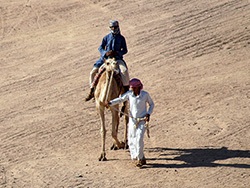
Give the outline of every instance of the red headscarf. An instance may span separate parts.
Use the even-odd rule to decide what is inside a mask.
[[[143,89],[143,85],[139,79],[135,78],[131,79],[129,83],[131,88],[140,87],[140,89]]]

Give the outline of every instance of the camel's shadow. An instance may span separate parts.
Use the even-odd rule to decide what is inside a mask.
[[[196,148],[192,149],[168,148],[155,147],[157,148],[145,148],[145,151],[158,153],[157,158],[147,158],[147,164],[146,168],[178,168],[201,167],[216,167],[220,166],[240,168],[250,168],[250,164],[242,163],[241,164],[239,159],[247,158],[250,159],[250,150],[229,150],[225,147],[219,148]],[[231,162],[232,160],[224,161],[220,161],[223,160],[231,159],[234,158],[238,158],[236,162]],[[162,163],[165,159],[166,164]]]

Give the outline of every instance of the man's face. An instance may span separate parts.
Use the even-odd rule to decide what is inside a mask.
[[[132,90],[135,95],[139,95],[140,93],[140,87],[131,87]]]
[[[111,33],[116,34],[118,30],[118,27],[120,26],[111,26],[109,27],[111,31]]]

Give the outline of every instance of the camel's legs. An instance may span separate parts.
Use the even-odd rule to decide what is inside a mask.
[[[105,147],[106,133],[105,122],[104,107],[104,106],[99,105],[99,113],[101,121],[101,130],[102,146],[102,150],[101,155],[99,159],[99,161],[104,161],[108,160],[106,158]]]
[[[123,147],[122,146],[119,140],[118,139],[117,135],[118,135],[119,118],[119,115],[117,111],[113,110],[111,110],[112,116],[112,137],[114,140],[114,144],[119,148]],[[115,105],[117,106],[114,106],[117,110],[118,106],[119,105]]]
[[[124,118],[125,122],[124,129],[124,141],[125,145],[124,149],[128,149],[128,144],[127,146],[128,142],[127,144],[128,140],[128,136],[127,138],[128,132],[128,125],[129,119],[128,115],[125,115]],[[128,114],[128,104],[126,101],[126,106],[124,112],[126,114]]]

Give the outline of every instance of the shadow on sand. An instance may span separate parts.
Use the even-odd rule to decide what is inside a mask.
[[[250,168],[250,164],[243,164],[239,163],[239,159],[246,158],[250,158],[250,150],[229,150],[225,147],[219,148],[196,148],[192,149],[168,148],[155,147],[157,148],[145,148],[145,151],[159,153],[158,158],[147,158],[147,164],[146,168],[178,168],[201,167],[225,167],[246,168]],[[239,158],[236,163],[232,163],[228,161],[223,164],[221,160],[226,160],[231,158]],[[168,162],[168,164],[161,163],[157,163],[159,160]],[[173,161],[170,163],[169,161]],[[219,161],[217,164],[218,159]]]

